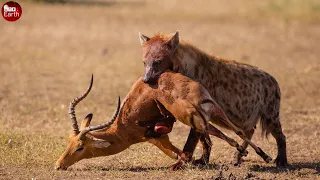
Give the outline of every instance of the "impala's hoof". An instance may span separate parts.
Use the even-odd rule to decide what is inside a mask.
[[[240,167],[241,163],[237,162],[235,163],[234,164],[235,167]]]
[[[170,168],[171,171],[176,171],[180,169],[182,169],[183,162],[179,160],[179,161],[172,165]]]
[[[268,155],[265,159],[265,163],[266,162],[268,163],[272,161],[272,158],[269,156]]]
[[[248,155],[248,151],[246,149],[241,153],[240,154],[245,157]]]
[[[234,157],[234,161],[232,162],[235,162],[234,165],[235,166],[241,167],[240,166],[244,161],[245,160],[241,157],[243,157],[243,153],[239,152],[236,152]],[[246,152],[248,151],[246,150],[245,150]]]
[[[247,156],[248,155],[248,151],[244,148],[242,146],[238,146],[237,149],[239,152],[241,156]]]
[[[235,161],[234,166],[240,167],[240,166],[244,161],[244,159],[240,157],[235,159],[236,163]]]

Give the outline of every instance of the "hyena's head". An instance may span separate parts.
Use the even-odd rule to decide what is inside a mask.
[[[173,68],[173,56],[179,44],[179,32],[177,31],[174,35],[169,37],[161,34],[158,34],[153,37],[150,38],[146,36],[139,33],[140,42],[142,46],[143,56],[143,61],[145,68],[143,79],[144,82],[150,84],[155,83],[160,75],[165,71],[169,69],[172,70]]]

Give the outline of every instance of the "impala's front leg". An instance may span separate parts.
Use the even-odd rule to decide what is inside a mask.
[[[168,135],[162,135],[161,137],[157,138],[149,139],[148,142],[156,146],[167,155],[171,158],[174,159],[178,159],[178,157],[180,157],[182,153],[182,151],[173,145],[170,140]]]

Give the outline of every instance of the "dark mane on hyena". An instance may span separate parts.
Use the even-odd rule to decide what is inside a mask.
[[[154,83],[161,73],[168,69],[182,74],[194,80],[199,82],[207,89],[210,94],[220,105],[226,113],[230,120],[239,127],[246,131],[249,138],[253,136],[254,128],[260,119],[263,134],[267,135],[271,133],[277,142],[278,148],[278,156],[276,160],[277,165],[282,166],[287,165],[286,150],[286,143],[285,136],[282,131],[279,115],[280,107],[280,89],[276,79],[266,72],[256,67],[246,64],[234,61],[227,60],[206,53],[187,42],[179,39],[179,33],[177,32],[172,36],[157,34],[151,38],[140,34],[140,41],[142,45],[143,55],[143,59],[145,66],[144,82],[151,84]]]

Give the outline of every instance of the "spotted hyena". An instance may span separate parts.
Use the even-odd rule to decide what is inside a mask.
[[[150,38],[139,33],[140,41],[142,45],[143,59],[145,70],[143,81],[150,84],[154,83],[157,79],[165,70],[169,69],[175,72],[178,72],[192,79],[201,83],[209,92],[212,97],[218,102],[229,118],[235,125],[243,129],[250,140],[256,125],[260,119],[263,133],[267,136],[270,132],[276,140],[278,149],[278,154],[275,162],[277,166],[287,166],[286,143],[286,138],[282,131],[279,115],[280,105],[280,89],[276,79],[266,72],[256,67],[238,62],[225,60],[208,54],[202,51],[190,44],[184,41],[179,41],[179,34],[178,31],[172,36],[158,34]],[[193,147],[188,149],[193,152],[194,144],[190,144],[190,142],[197,143],[197,140],[192,140],[184,147]],[[236,154],[237,163],[241,163],[241,154]],[[242,146],[247,147],[248,145],[245,141]],[[193,138],[189,136],[189,139],[199,138],[197,137]]]

